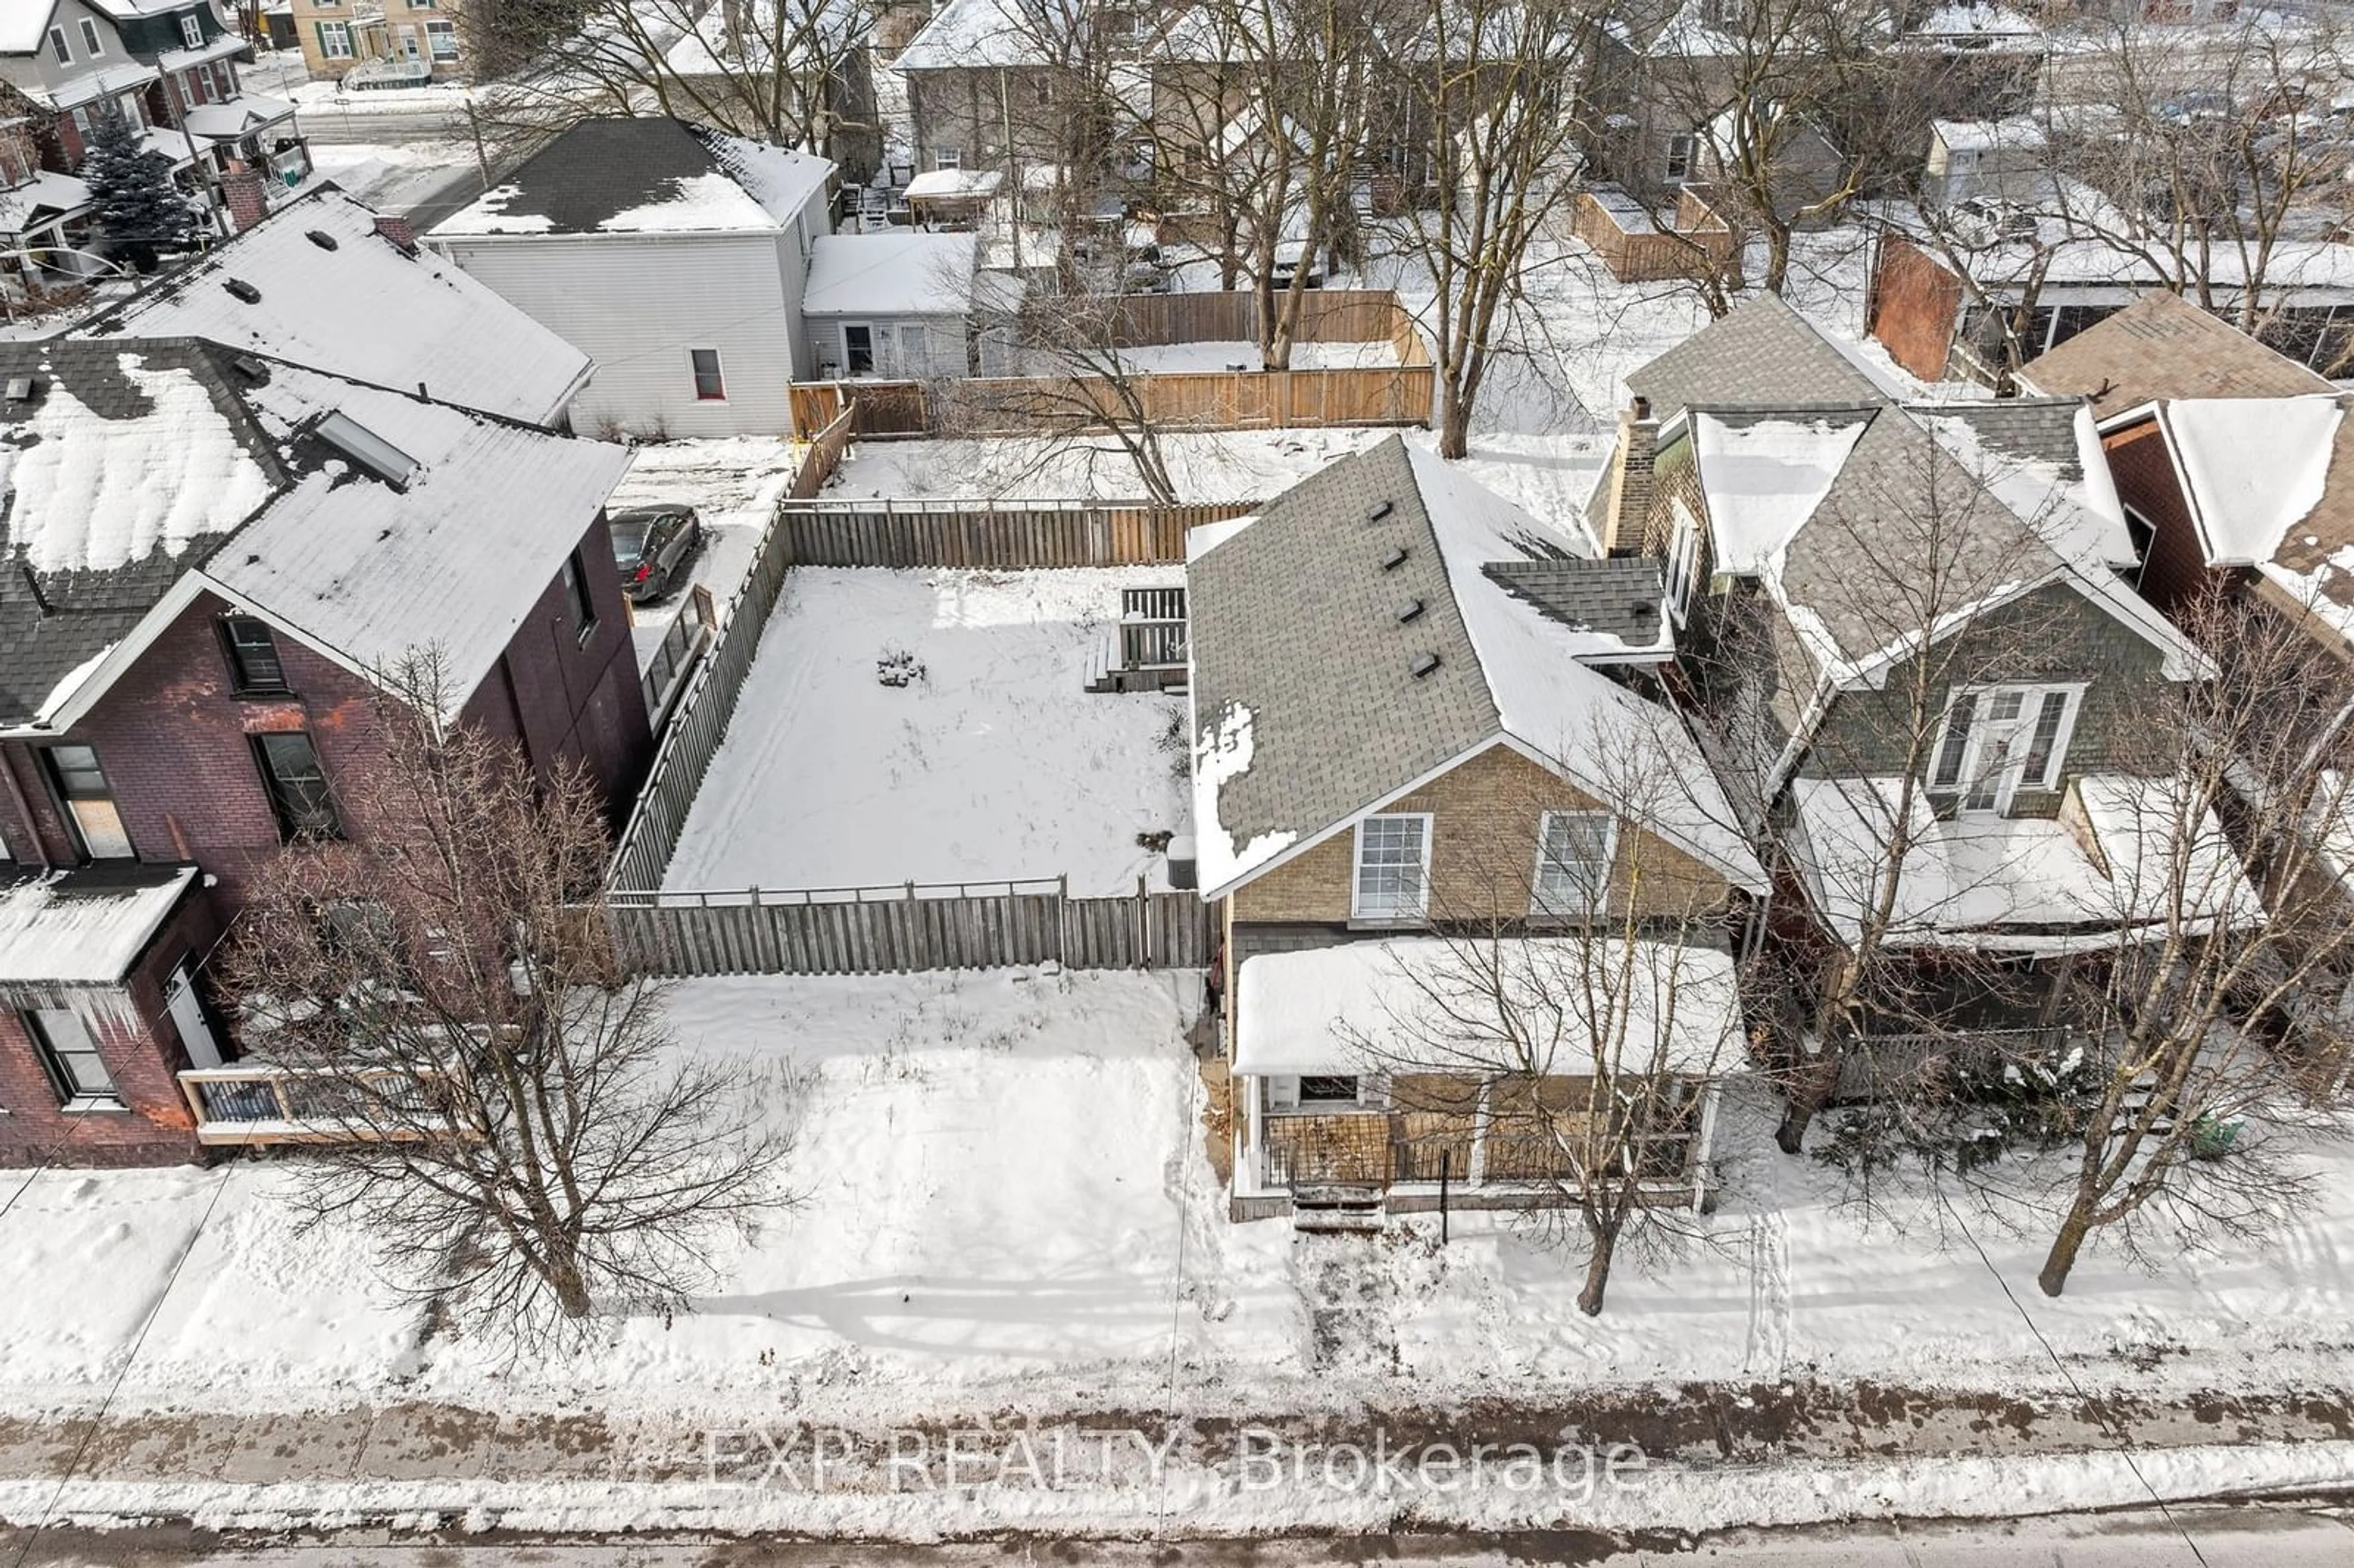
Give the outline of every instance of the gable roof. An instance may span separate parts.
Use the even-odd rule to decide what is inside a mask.
[[[0,9],[0,54],[18,55],[33,53],[41,48],[56,7],[56,0],[18,0],[17,4]]]
[[[664,116],[591,118],[574,123],[493,188],[430,230],[436,236],[555,235],[766,232],[780,229],[831,176],[833,165],[824,159],[738,138]]]
[[[1626,376],[1629,390],[1649,401],[1653,418],[1664,420],[1688,407],[1736,408],[1850,407],[1896,400],[1899,391],[1800,316],[1778,296],[1764,294],[1744,303]]]
[[[1691,796],[1644,815],[1645,825],[1744,885],[1762,886],[1759,872],[1681,719],[1583,662],[1628,651],[1618,637],[1589,624],[1583,630],[1516,592],[1486,568],[1569,560],[1582,553],[1577,542],[1393,437],[1306,480],[1194,557],[1189,568],[1197,847],[1205,896],[1218,897],[1480,749],[1509,743],[1602,800],[1633,810],[1606,780],[1618,775],[1606,751],[1655,747],[1667,777]]]
[[[2163,650],[2177,669],[2196,664],[2180,635],[2115,576],[2137,558],[2088,408],[2074,400],[2018,400],[1834,410],[1692,410],[1689,419],[1713,571],[1758,578],[1782,609],[1823,678],[1839,686],[1872,682],[1927,635],[1939,636],[2047,582],[2064,581]],[[1939,626],[1922,628],[1923,603],[1903,574],[1912,563],[1872,554],[1882,542],[1901,553],[1935,548],[1944,596]],[[1918,526],[1918,538],[1904,538],[1904,523]]]
[[[2280,398],[2178,399],[2158,403],[2153,411],[2168,444],[2205,557],[2212,565],[2248,567],[2344,640],[2354,641],[2354,397],[2334,394]]]
[[[207,591],[239,606],[366,677],[414,648],[439,647],[454,702],[471,696],[579,539],[628,462],[626,450],[185,339],[0,344],[0,377],[32,380],[34,398],[0,407],[0,458],[12,495],[0,567],[0,728],[58,731],[72,726],[165,626]]]
[[[195,336],[376,385],[411,388],[470,408],[537,424],[557,418],[589,375],[589,357],[442,256],[399,243],[377,231],[377,214],[330,185],[290,203],[196,261],[76,329],[73,336],[91,338]],[[260,294],[254,301],[230,291],[233,281]]]
[[[2171,292],[2156,290],[2026,364],[2022,379],[2043,393],[2089,396],[2096,415],[2103,418],[2161,398],[2277,397],[2333,391],[2333,385],[2306,367],[2270,349],[2229,323]]]

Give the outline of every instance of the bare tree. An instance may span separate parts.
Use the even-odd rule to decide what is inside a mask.
[[[1386,1078],[1392,1114],[1404,1121],[1419,1180],[1436,1179],[1443,1152],[1454,1175],[1510,1194],[1516,1212],[1554,1242],[1584,1251],[1580,1310],[1599,1315],[1620,1256],[1660,1257],[1705,1236],[1697,1215],[1713,1202],[1703,1151],[1721,1079],[1744,1066],[1727,890],[1660,834],[1690,826],[1707,808],[1689,788],[1690,747],[1673,713],[1659,707],[1638,719],[1617,710],[1574,744],[1590,807],[1563,810],[1575,797],[1535,768],[1490,803],[1505,820],[1548,823],[1533,862],[1520,833],[1494,832],[1450,850],[1450,863],[1433,868],[1430,937],[1396,952],[1373,1027],[1342,1024],[1338,1033],[1352,1055]]]
[[[1063,452],[1108,443],[1130,462],[1150,501],[1173,506],[1180,498],[1161,445],[1161,421],[1148,372],[1138,357],[1128,302],[1119,294],[1036,289],[981,301],[975,310],[976,331],[1005,344],[1021,375],[939,384],[935,395],[948,430],[981,433],[1017,432],[1044,439],[1035,444],[1036,464],[1050,462]]]
[[[1389,45],[1384,63],[1392,94],[1413,108],[1411,122],[1430,130],[1429,200],[1408,200],[1397,226],[1433,277],[1441,456],[1466,456],[1469,425],[1490,366],[1523,335],[1509,330],[1532,267],[1531,249],[1568,197],[1579,129],[1576,91],[1597,20],[1581,0],[1427,0]]]
[[[336,1131],[298,1167],[306,1219],[356,1223],[412,1293],[475,1306],[479,1322],[533,1336],[583,1319],[600,1306],[667,1306],[710,1275],[709,1248],[720,1234],[794,1201],[777,1183],[788,1144],[764,1126],[735,1075],[682,1056],[665,1024],[661,985],[618,970],[598,905],[608,849],[600,800],[577,773],[535,780],[512,746],[469,724],[449,724],[439,660],[420,655],[388,673],[376,715],[384,759],[345,800],[312,802],[308,834],[261,870],[224,971],[249,1048],[293,1071],[314,1118]]]
[[[2053,1170],[2057,1227],[2038,1282],[2048,1295],[2060,1295],[2083,1246],[2095,1234],[2115,1234],[2131,1255],[2215,1236],[2263,1236],[2318,1195],[2311,1144],[2351,1132],[2338,1022],[2354,963],[2344,852],[2354,828],[2354,675],[2287,618],[2262,606],[2212,598],[2184,617],[2214,668],[2213,679],[2172,685],[2167,702],[2137,716],[2147,782],[2114,803],[2133,863],[2113,864],[2119,939],[2088,960],[2108,1059],[2075,1108],[2072,1154]]]

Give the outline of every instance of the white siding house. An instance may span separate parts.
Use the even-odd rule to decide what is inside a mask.
[[[877,377],[911,380],[968,374],[968,343],[975,280],[976,236],[970,234],[897,230],[872,234],[837,235],[818,241],[800,310],[821,379]]]
[[[590,382],[573,403],[573,427],[586,434],[703,436],[780,433],[790,429],[790,386],[815,370],[799,310],[812,250],[830,231],[830,162],[662,118],[583,121],[480,198],[430,231],[429,241],[465,270],[591,356]]]

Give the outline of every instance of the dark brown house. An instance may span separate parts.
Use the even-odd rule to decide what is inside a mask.
[[[601,507],[627,461],[620,449],[186,338],[13,344],[0,350],[0,452],[10,491],[0,595],[0,1162],[113,1163],[187,1160],[207,1140],[180,1070],[220,1067],[238,1049],[206,995],[205,964],[242,906],[253,871],[295,835],[367,833],[347,808],[345,787],[378,762],[376,673],[415,652],[434,651],[447,683],[447,716],[513,736],[536,769],[584,765],[620,815],[642,777],[652,743]]]

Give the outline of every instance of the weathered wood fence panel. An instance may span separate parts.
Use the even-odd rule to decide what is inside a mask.
[[[1235,503],[1170,507],[1129,503],[988,502],[903,502],[877,501],[783,502],[778,512],[793,563],[810,566],[913,567],[1036,568],[1182,563],[1187,532],[1193,527],[1253,513],[1258,503]]]
[[[1164,429],[1203,431],[1225,429],[1427,425],[1436,388],[1435,372],[1417,336],[1410,345],[1422,363],[1366,368],[1140,374],[1129,379],[1144,418]],[[793,387],[796,428],[803,432],[838,418],[846,399],[856,398],[856,435],[914,435],[944,432],[970,436],[1017,436],[1072,429],[1075,421],[1100,409],[1108,418],[1119,404],[1108,386],[1082,378],[996,377],[959,379],[937,392],[920,383],[809,383]]]
[[[1053,961],[1076,969],[1203,968],[1209,962],[1212,934],[1207,906],[1192,892],[1140,892],[1129,897],[1072,898],[1055,882],[779,892],[754,889],[733,893],[614,893],[607,912],[620,960],[634,970],[681,977],[745,974],[870,974],[1032,965]]]
[[[804,456],[789,495],[803,500],[816,496],[838,466],[852,439],[860,407],[854,400],[818,430]]]

